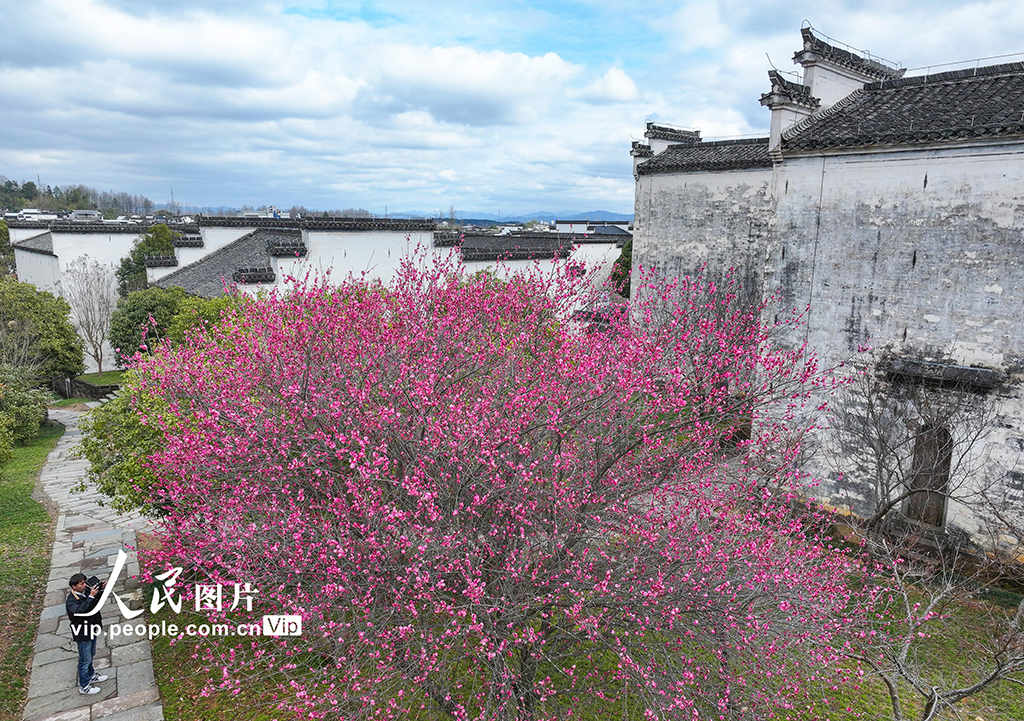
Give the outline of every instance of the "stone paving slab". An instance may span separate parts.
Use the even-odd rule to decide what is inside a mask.
[[[42,721],[89,721],[91,715],[89,707],[82,708],[60,713],[52,716],[47,717]]]
[[[76,656],[59,660],[45,665],[39,666],[41,673],[33,673],[27,694],[29,699],[50,695],[67,689],[69,685],[68,680],[75,678],[77,671],[77,653]]]
[[[116,715],[125,714],[131,711],[141,711],[140,707],[147,706],[159,701],[159,694],[155,688],[150,688],[139,692],[108,699],[94,705],[92,709],[92,719],[105,718],[116,718]]]
[[[36,652],[34,662],[35,664],[42,665],[65,659],[73,659],[77,660],[77,653],[66,644],[58,647]]]
[[[72,640],[64,605],[70,576],[78,572],[108,578],[120,548],[130,555],[114,590],[125,600],[137,596],[138,582],[128,576],[139,572],[134,550],[137,530],[149,530],[149,521],[137,513],[121,515],[103,505],[103,497],[94,486],[77,492],[89,463],[70,457],[81,436],[78,427],[79,412],[50,410],[51,418],[64,424],[67,430],[49,457],[40,477],[40,486],[57,507],[58,516],[44,608],[40,615],[26,705],[22,719],[28,721],[163,721],[163,711],[153,673],[151,648],[148,639],[98,637],[94,667],[110,677],[100,685],[101,693],[90,696],[79,694],[77,686],[77,646]],[[101,613],[105,629],[121,620],[115,604],[108,600]]]
[[[148,640],[145,640],[126,645],[112,648],[111,659],[112,665],[119,667],[139,662],[151,657]]]
[[[98,717],[94,715],[92,719],[102,718],[106,721],[163,721],[164,718],[161,703],[156,703],[143,706],[138,706],[132,709],[113,714],[114,715]]]

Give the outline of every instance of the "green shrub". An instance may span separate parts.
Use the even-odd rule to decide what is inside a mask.
[[[34,386],[35,378],[28,369],[0,365],[0,417],[5,428],[4,435],[9,434],[13,445],[24,445],[36,436],[40,426],[46,415],[46,406],[51,397],[50,393]]]
[[[123,379],[120,390],[113,399],[89,412],[80,424],[83,434],[79,454],[90,462],[88,476],[111,501],[111,506],[119,511],[140,510],[151,511],[149,491],[156,478],[144,463],[148,457],[164,447],[163,433],[143,423],[136,409],[143,408],[151,415],[160,411],[158,403],[140,390],[137,372],[128,370]]]
[[[207,330],[219,323],[226,312],[230,313],[242,309],[248,300],[247,296],[239,295],[226,295],[215,298],[204,298],[192,296],[187,297],[179,304],[177,312],[171,319],[167,327],[167,337],[173,344],[178,345],[184,343],[187,335],[196,329]]]
[[[148,513],[159,513],[160,509],[153,506],[150,493],[155,477],[145,464],[146,458],[164,448],[164,434],[140,420],[138,409],[144,409],[147,416],[154,417],[161,412],[160,402],[142,391],[138,370],[127,370],[120,378],[120,391],[112,400],[90,412],[81,423],[83,433],[80,454],[90,462],[89,477],[111,501],[111,506],[120,511],[141,510]],[[196,329],[209,329],[221,320],[224,314],[242,310],[248,300],[246,296],[232,295],[211,299],[188,296],[179,288],[169,289],[152,288],[131,294],[120,302],[112,323],[112,342],[116,348],[137,348],[142,340],[140,327],[152,317],[156,324],[147,333],[147,347],[151,347],[151,339],[165,338],[179,345]]]
[[[118,283],[118,292],[121,298],[126,298],[130,293],[143,290],[148,287],[145,262],[146,257],[152,255],[170,255],[174,253],[173,239],[175,234],[164,224],[158,224],[152,226],[136,240],[133,248],[128,255],[121,259],[119,266],[115,272]]]
[[[19,282],[11,277],[0,277],[0,364],[17,367],[32,366],[41,379],[50,379],[75,377],[84,370],[83,346],[70,321],[70,308],[65,300],[45,291],[40,291],[32,284]]]
[[[5,414],[0,413],[0,466],[2,466],[12,458],[14,449],[13,419]]]
[[[0,219],[0,276],[5,275],[13,275],[16,271],[14,252],[10,242],[8,227],[4,221]]]
[[[615,291],[620,295],[626,298],[630,297],[631,287],[632,249],[632,237],[625,244],[618,259],[615,262],[610,277],[610,281]]]
[[[131,293],[119,301],[112,317],[109,338],[111,346],[115,349],[116,360],[119,367],[124,367],[125,358],[131,358],[137,350],[148,351],[157,342],[166,337],[169,324],[188,296],[181,288],[175,287],[168,289],[155,287]],[[143,344],[143,331],[145,327],[145,344]]]

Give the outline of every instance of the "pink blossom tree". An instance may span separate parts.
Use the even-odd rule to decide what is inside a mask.
[[[152,573],[180,564],[197,583],[253,582],[260,594],[252,613],[299,613],[305,622],[301,638],[221,639],[216,647],[217,683],[226,688],[259,674],[280,683],[279,703],[314,718],[558,719],[563,718],[768,718],[814,705],[806,686],[830,677],[842,628],[857,605],[845,582],[858,566],[818,538],[824,525],[798,499],[805,480],[797,465],[812,388],[828,381],[805,352],[774,348],[760,309],[737,309],[728,290],[689,281],[668,288],[649,284],[625,312],[608,315],[605,332],[586,332],[570,319],[586,300],[585,281],[561,270],[517,276],[508,281],[467,277],[457,265],[409,261],[390,286],[350,278],[338,287],[313,282],[261,300],[211,331],[137,361],[145,393],[161,399],[160,412],[140,414],[164,434],[165,449],[151,458],[154,501],[164,509],[162,547],[146,559]]]

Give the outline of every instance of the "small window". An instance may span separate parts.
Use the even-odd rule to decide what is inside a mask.
[[[925,425],[916,437],[910,481],[910,490],[923,491],[912,495],[907,499],[904,513],[910,519],[932,526],[943,526],[945,522],[946,502],[952,454],[952,437],[945,427],[937,425]]]

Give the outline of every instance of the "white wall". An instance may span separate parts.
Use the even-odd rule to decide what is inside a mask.
[[[432,248],[433,231],[399,232],[377,231],[344,232],[334,231],[305,231],[304,235],[308,251],[306,256],[301,258],[275,258],[276,287],[285,287],[288,275],[301,281],[308,274],[310,278],[323,277],[330,271],[330,278],[335,285],[352,274],[358,277],[365,272],[368,278],[389,281],[394,277],[403,258],[421,249],[429,257],[435,255],[445,256],[457,252],[457,248]],[[256,294],[267,285],[248,285],[239,287],[248,294]]]
[[[135,240],[135,236],[116,234],[109,236],[98,234],[53,234],[53,248],[55,253],[61,248],[66,253],[58,257],[14,249],[14,258],[17,265],[18,280],[33,285],[40,290],[61,296],[60,278],[69,264],[84,255],[110,266],[113,271],[123,255],[117,255],[116,260],[111,261],[112,254],[118,253],[118,247],[124,244],[115,242],[125,239]],[[103,370],[114,370],[114,350],[108,342],[103,349]],[[99,368],[90,355],[85,353],[85,373],[95,373]],[[80,238],[83,242],[77,243]]]
[[[33,284],[37,289],[59,295],[60,291],[60,269],[58,259],[53,256],[21,250],[16,248],[14,250],[18,277],[20,281]]]
[[[72,262],[83,255],[87,255],[97,262],[117,267],[121,259],[129,253],[138,237],[135,233],[80,233],[52,232],[53,252],[59,257],[61,273]]]
[[[593,282],[595,287],[601,287],[610,274],[612,265],[622,251],[612,244],[585,244],[577,246],[567,260],[584,262],[587,271],[596,271]],[[534,260],[478,261],[468,261],[463,264],[467,273],[471,274],[485,270],[491,271],[499,278],[507,278],[519,272],[537,269],[544,273],[549,272],[554,264],[554,259],[547,258]]]
[[[1024,400],[1019,378],[1024,364],[1024,159],[1024,142],[1001,143],[913,151],[852,153],[833,156],[788,158],[778,172],[777,241],[768,258],[775,285],[787,307],[812,306],[806,331],[808,341],[830,366],[857,356],[857,348],[866,345],[904,355],[986,367],[1007,373],[1008,387],[990,393],[997,403],[999,420],[982,448],[994,464],[989,471],[998,475],[1017,466],[1024,441]],[[971,528],[972,522],[961,505],[949,504],[947,520]]]
[[[179,267],[183,267],[206,255],[215,251],[227,245],[241,237],[253,231],[255,227],[201,227],[200,231],[204,241],[204,246],[200,248],[181,248],[177,249],[179,260]]]
[[[729,267],[744,269],[739,280],[756,285],[763,294],[778,293],[781,314],[811,306],[805,323],[791,340],[800,344],[805,338],[827,368],[859,358],[858,349],[869,346],[899,355],[988,367],[1007,374],[1008,387],[991,392],[1000,418],[981,450],[993,463],[985,473],[998,475],[1017,466],[1024,443],[1024,399],[1020,381],[1024,365],[1024,143],[1017,140],[913,149],[857,150],[821,155],[788,155],[774,170],[689,173],[641,176],[637,183],[634,264],[657,265],[668,276],[695,272],[706,262],[713,274]],[[826,481],[817,491],[831,502],[864,510],[855,470],[847,468],[846,481]],[[974,531],[974,520],[963,507],[950,502],[946,521]],[[1024,476],[1007,474],[1009,480],[1024,499]],[[752,220],[765,228],[753,234]]]
[[[844,154],[839,156],[786,158],[777,181],[777,244],[768,260],[775,271],[775,282],[789,305],[801,308],[812,302],[812,333],[820,332],[821,351],[828,351],[831,359],[842,359],[870,338],[873,345],[895,342],[920,347],[950,347],[959,363],[1001,368],[1013,357],[1024,356],[1024,255],[1020,246],[1024,232],[1024,143],[901,152]]]
[[[569,258],[574,261],[581,261],[585,264],[587,271],[596,271],[592,281],[595,287],[600,287],[608,280],[614,263],[623,251],[613,243],[585,243],[577,246]]]
[[[48,232],[46,228],[27,228],[9,227],[9,241],[13,244],[32,237]]]
[[[588,221],[584,220],[572,221],[556,222],[556,231],[559,233],[569,233],[586,234],[588,227]]]
[[[764,244],[773,219],[772,168],[746,170],[640,175],[636,187],[632,274],[637,275],[641,265],[647,270],[655,270],[667,279],[698,275],[703,272],[713,280],[720,281],[728,274],[743,286],[751,297],[759,295],[764,272]]]
[[[861,89],[866,82],[873,82],[876,78],[870,78],[837,65],[829,61],[810,63],[805,65],[803,83],[811,87],[811,95],[821,101],[820,110],[826,109],[856,90]]]

